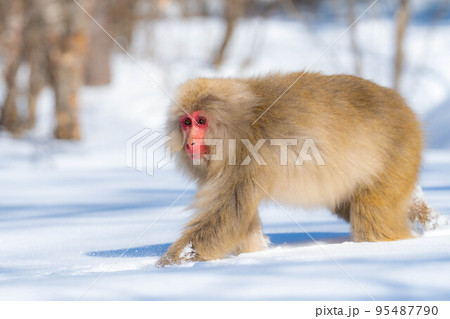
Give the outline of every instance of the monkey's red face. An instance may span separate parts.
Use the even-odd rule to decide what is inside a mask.
[[[186,139],[185,149],[188,155],[193,158],[203,158],[205,154],[207,154],[209,150],[207,145],[204,145],[204,141],[206,131],[208,127],[208,123],[206,115],[200,111],[195,111],[188,115],[181,117],[180,120],[181,127],[185,135]]]

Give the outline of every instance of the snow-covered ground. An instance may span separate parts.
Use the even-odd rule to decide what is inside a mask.
[[[114,81],[109,87],[85,88],[81,93],[83,142],[56,142],[48,139],[52,125],[52,95],[46,89],[39,99],[39,123],[35,131],[23,140],[15,140],[4,134],[0,136],[0,299],[73,300],[77,299],[190,300],[371,300],[448,300],[450,296],[450,226],[446,225],[411,240],[381,243],[355,243],[350,240],[349,225],[324,210],[307,211],[285,207],[304,229],[300,227],[275,203],[260,207],[264,233],[270,237],[272,244],[266,251],[212,261],[158,269],[154,267],[156,260],[177,237],[192,213],[185,209],[196,190],[194,186],[181,196],[191,184],[169,164],[151,176],[126,167],[126,140],[145,127],[161,131],[170,99],[126,56],[116,55],[113,61]],[[177,83],[201,75],[250,75],[276,70],[297,70],[309,67],[347,26],[323,25],[308,28],[294,21],[268,20],[242,21],[226,64],[217,73],[204,64],[216,46],[223,25],[217,20],[190,19],[186,21],[166,20],[136,34],[137,44],[147,37],[159,44],[151,53],[162,62],[153,64],[142,44],[132,51],[143,68],[171,92]],[[407,45],[410,49],[402,91],[413,108],[424,118],[448,98],[450,56],[448,54],[450,25],[436,25],[431,32],[425,25],[414,25],[409,29]],[[390,85],[392,56],[391,21],[367,17],[358,27],[364,56],[363,76],[384,85]],[[445,216],[450,216],[450,150],[426,150],[420,181],[429,202]],[[351,72],[352,66],[348,37],[344,36],[312,69],[326,73]],[[445,123],[427,128],[436,134],[450,125]],[[248,67],[241,67],[248,54],[256,56]],[[305,230],[318,242],[311,241]]]

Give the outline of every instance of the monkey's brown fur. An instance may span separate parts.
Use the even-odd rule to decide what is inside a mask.
[[[191,243],[195,256],[188,260],[210,260],[224,257],[228,254],[261,250],[265,245],[257,210],[261,199],[274,199],[282,203],[304,206],[325,206],[350,223],[354,241],[382,241],[404,239],[412,237],[408,220],[408,211],[425,219],[427,213],[420,204],[411,207],[411,198],[416,182],[421,159],[422,133],[415,115],[396,92],[357,77],[345,75],[326,76],[316,73],[306,73],[253,125],[251,125],[302,73],[282,74],[245,79],[201,79],[190,80],[179,88],[178,103],[171,107],[167,127],[172,133],[172,151],[176,150],[180,166],[195,178],[199,178],[199,189],[193,204],[196,214],[182,235],[158,262],[158,266],[181,263],[186,260],[181,252]],[[195,166],[183,150],[186,137],[180,127],[180,117],[199,109],[207,115],[209,123],[205,138],[224,138],[224,161],[209,161],[202,159],[201,166]],[[254,159],[246,166],[240,164],[249,153],[239,139],[249,139],[254,146],[259,139],[277,139],[294,138],[299,141],[297,146],[288,146],[288,166],[280,165],[279,148],[266,142],[259,152],[268,165],[258,165]],[[322,167],[315,161],[306,161],[300,166],[293,165],[305,138],[312,138],[326,164]],[[227,144],[229,139],[237,139],[237,165],[229,165]]]

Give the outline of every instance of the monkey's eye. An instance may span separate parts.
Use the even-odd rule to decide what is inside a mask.
[[[186,118],[184,121],[184,123],[186,126],[190,126],[191,124],[192,123],[190,118]]]
[[[201,125],[206,123],[206,119],[205,118],[201,118],[197,121],[199,122],[197,123]]]

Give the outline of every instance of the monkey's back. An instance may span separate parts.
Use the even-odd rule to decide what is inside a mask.
[[[286,167],[279,168],[279,177],[272,186],[273,194],[281,200],[286,199],[293,204],[334,206],[355,192],[355,189],[379,183],[388,184],[387,180],[394,180],[408,191],[415,184],[420,163],[422,144],[422,134],[416,117],[400,95],[392,90],[354,76],[344,75],[327,76],[316,73],[293,73],[285,75],[273,75],[245,80],[252,91],[262,102],[253,108],[255,116],[265,113],[254,125],[260,134],[259,138],[282,138],[290,137],[302,140],[309,138],[313,140],[325,162],[324,167],[311,160],[298,167],[291,160]],[[272,156],[273,148],[266,147],[260,152],[265,152],[266,156],[273,159],[268,165],[278,165],[276,156]],[[292,148],[292,159],[299,152],[301,145]],[[298,193],[299,202],[292,202],[292,192]]]

